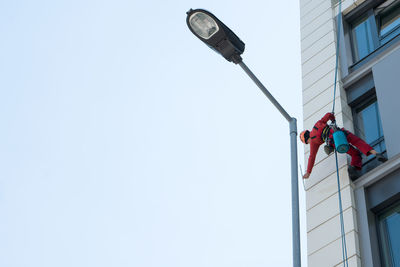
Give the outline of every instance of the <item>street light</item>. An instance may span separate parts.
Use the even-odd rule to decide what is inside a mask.
[[[212,49],[223,56],[224,58],[237,64],[242,61],[240,55],[244,52],[245,44],[225,25],[216,17],[211,13],[205,10],[200,9],[192,10],[187,12],[187,24],[192,33],[205,43]]]
[[[289,123],[291,147],[291,181],[292,203],[292,237],[293,267],[301,267],[300,238],[299,213],[298,180],[298,173],[297,168],[298,164],[297,153],[297,143],[296,139],[297,133],[297,123],[295,118],[290,116],[257,78],[243,62],[241,55],[244,51],[245,45],[235,33],[234,33],[213,14],[203,9],[190,9],[187,13],[187,17],[186,21],[188,26],[192,33],[205,43],[212,49],[223,56],[227,60],[236,64],[239,64],[242,68],[256,84],[285,118]]]

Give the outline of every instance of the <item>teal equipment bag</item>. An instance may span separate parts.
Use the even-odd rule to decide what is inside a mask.
[[[333,134],[334,143],[336,148],[337,152],[342,153],[346,153],[349,149],[349,145],[346,136],[344,132],[340,130],[336,130]]]

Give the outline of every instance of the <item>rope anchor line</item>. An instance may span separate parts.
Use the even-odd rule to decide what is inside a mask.
[[[341,195],[340,182],[338,162],[337,150],[335,145],[335,151],[336,171],[337,177],[338,193],[338,197],[340,216],[341,229],[342,249],[343,266],[348,267],[348,261],[346,241],[343,214],[342,200]],[[337,86],[338,67],[339,53],[340,34],[341,24],[341,19],[342,15],[341,14],[342,0],[339,0],[339,10],[337,18],[337,35],[336,42],[337,40],[336,49],[336,63],[335,70],[334,85],[333,104],[332,113],[334,113],[335,109],[336,88]]]
[[[348,259],[345,233],[343,213],[342,199],[341,195],[340,182],[338,162],[337,151],[335,145],[335,150],[336,172],[337,176],[338,196],[339,211],[341,228],[342,253],[343,265],[344,267],[348,267]],[[339,50],[341,22],[341,14],[342,0],[339,0],[338,3],[339,10],[337,18],[337,35],[336,42],[337,40],[336,49],[336,57],[334,83],[333,105],[332,112],[334,115],[335,107],[336,90],[337,84],[338,70]],[[300,164],[299,163],[300,172],[303,177],[303,172]],[[306,190],[304,182],[303,178],[303,186],[304,190]],[[336,123],[333,125],[336,126]]]

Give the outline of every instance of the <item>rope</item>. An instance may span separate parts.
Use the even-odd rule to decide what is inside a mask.
[[[334,113],[335,107],[336,90],[337,84],[338,68],[339,50],[340,32],[341,26],[340,28],[341,22],[341,2],[343,1],[339,0],[339,8],[337,24],[337,36],[336,55],[336,59],[334,83],[334,89],[333,104],[332,113]]]
[[[337,173],[338,196],[340,216],[341,232],[342,250],[343,266],[348,267],[348,261],[346,241],[344,224],[343,213],[342,200],[341,195],[340,182],[338,162],[337,151],[335,146],[336,173]],[[335,102],[337,85],[338,69],[339,50],[341,22],[341,10],[342,2],[343,1],[339,0],[339,9],[337,23],[337,34],[336,57],[336,61],[334,82],[334,86],[333,105],[332,112],[334,115],[335,107]],[[336,121],[332,123],[334,127],[337,128]],[[304,178],[303,181],[303,187],[305,191]],[[300,169],[302,176],[303,174],[301,168],[301,164]]]
[[[348,263],[347,250],[345,232],[343,214],[342,202],[340,184],[338,161],[336,146],[335,147],[336,172],[337,174],[338,196],[339,204],[340,218],[341,228],[342,250],[343,265],[344,267],[348,267]],[[336,57],[335,75],[334,80],[334,87],[333,104],[332,113],[334,113],[335,109],[335,103],[337,83],[338,69],[339,47],[340,40],[341,18],[341,0],[339,0],[339,9],[337,23],[337,34]],[[334,126],[336,126],[336,122],[334,122]]]
[[[343,213],[342,202],[340,184],[339,171],[338,164],[338,160],[336,148],[335,149],[335,154],[337,179],[338,191],[339,206],[340,214],[341,231],[342,245],[342,250],[343,266],[344,266],[348,267],[348,263],[347,250],[345,233],[344,224]],[[345,264],[346,262],[346,266]]]

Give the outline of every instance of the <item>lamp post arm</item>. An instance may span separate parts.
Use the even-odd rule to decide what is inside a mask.
[[[285,118],[289,123],[291,122],[292,118],[285,110],[277,101],[266,88],[251,71],[245,64],[242,60],[241,62],[238,63],[241,67],[256,84],[272,103],[279,111]]]

